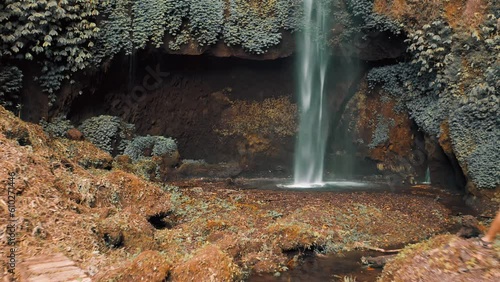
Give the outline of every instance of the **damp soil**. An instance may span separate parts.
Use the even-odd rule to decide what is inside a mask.
[[[393,186],[381,181],[372,180],[358,181],[335,181],[322,187],[310,188],[288,188],[286,184],[290,183],[290,179],[241,179],[235,180],[234,184],[246,190],[269,195],[267,199],[273,199],[272,194],[281,193],[287,194],[286,198],[300,198],[304,199],[320,195],[330,198],[336,194],[343,195],[351,193],[355,196],[359,193],[367,196],[376,198],[376,194],[384,195],[391,194],[395,196],[413,196],[431,199],[440,203],[450,211],[450,215],[472,215],[477,216],[473,210],[466,205],[460,192],[442,188],[427,184]],[[315,251],[295,252],[288,254],[290,258],[297,255],[300,259],[297,266],[285,272],[267,273],[252,273],[247,281],[252,282],[309,281],[307,282],[344,281],[345,277],[354,278],[358,281],[377,281],[377,277],[382,273],[382,268],[373,268],[361,263],[361,257],[388,255],[384,252],[356,250],[347,252],[327,255],[319,254]],[[449,226],[448,231],[453,234],[458,231],[459,226]],[[404,247],[402,244],[398,246],[381,246],[389,249]],[[280,199],[275,204],[284,203]],[[292,201],[287,205],[293,205]]]
[[[329,195],[340,194],[344,195],[350,193],[375,194],[379,193],[386,194],[414,196],[433,199],[435,201],[440,203],[449,210],[451,215],[468,215],[479,216],[476,212],[465,203],[464,196],[462,191],[445,188],[430,184],[402,185],[394,185],[386,181],[375,178],[365,178],[361,180],[342,179],[327,181],[325,185],[321,187],[305,188],[300,188],[289,187],[289,183],[293,183],[293,179],[283,178],[255,178],[249,179],[241,178],[233,181],[233,185],[237,186],[245,190],[262,191],[264,194],[266,190],[271,194],[278,192],[286,193],[293,197],[293,195],[309,195],[320,194]]]
[[[313,282],[343,281],[344,277],[349,277],[354,278],[358,281],[376,281],[377,277],[381,274],[383,268],[373,268],[362,265],[361,260],[362,256],[376,256],[381,254],[374,252],[352,251],[346,253],[327,256],[318,256],[312,253],[304,255],[300,264],[295,268],[285,272],[270,274],[261,274],[253,273],[247,281],[252,282],[300,282],[304,281]]]

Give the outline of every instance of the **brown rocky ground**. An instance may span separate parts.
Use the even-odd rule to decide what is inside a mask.
[[[135,175],[111,168],[111,157],[84,141],[49,139],[39,126],[22,122],[0,106],[0,176],[5,186],[10,172],[15,172],[17,232],[18,248],[16,253],[18,262],[40,254],[62,253],[74,261],[96,281],[222,281],[242,280],[250,271],[261,272],[285,271],[296,266],[300,261],[297,257],[290,257],[287,251],[310,248],[327,252],[343,252],[363,245],[378,246],[397,245],[420,241],[436,234],[443,233],[455,221],[447,208],[424,193],[402,194],[355,192],[348,193],[258,190],[242,189],[231,181],[213,181],[192,180],[161,185],[148,182]],[[7,248],[6,222],[8,217],[7,190],[2,188],[0,205],[2,258]],[[1,279],[5,278],[7,269],[6,261],[2,261]]]
[[[427,241],[408,247],[402,252],[391,262],[387,264],[381,277],[380,281],[473,281],[500,281],[500,243],[498,240],[491,250],[475,244],[476,239],[471,239],[467,240],[451,235],[439,235]]]

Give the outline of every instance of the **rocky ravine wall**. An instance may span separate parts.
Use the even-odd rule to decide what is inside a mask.
[[[77,124],[89,117],[104,114],[115,115],[136,126],[137,134],[161,135],[173,137],[177,140],[182,159],[202,159],[210,163],[227,162],[236,161],[249,170],[259,170],[255,165],[264,164],[267,170],[280,170],[279,166],[292,163],[294,128],[278,132],[278,126],[289,123],[288,128],[295,127],[295,116],[287,118],[287,113],[295,113],[293,102],[294,85],[292,79],[294,62],[290,59],[283,59],[266,62],[231,58],[219,58],[208,56],[163,55],[161,60],[144,57],[138,60],[135,74],[131,79],[135,82],[131,85],[121,83],[129,75],[127,66],[117,62],[110,71],[110,75],[102,83],[101,87],[95,93],[79,96],[68,111],[68,118]],[[258,153],[268,158],[267,162],[252,160]],[[158,80],[153,79],[149,72],[158,70],[162,71]],[[144,89],[144,78],[151,78]],[[252,113],[246,110],[254,107]]]
[[[373,101],[371,123],[359,128],[369,128],[374,132],[360,134],[368,148],[361,155],[376,161],[378,168],[403,173],[404,177],[420,175],[421,168],[402,169],[400,165],[385,163],[395,153],[412,160],[412,152],[424,144],[438,144],[452,167],[459,165],[468,182],[467,190],[478,203],[483,199],[498,199],[499,173],[499,150],[495,144],[498,139],[498,99],[499,63],[496,55],[499,45],[498,2],[485,0],[423,1],[357,0],[324,0],[331,4],[335,24],[332,28],[329,43],[335,55],[375,61],[396,57],[401,64],[391,64],[371,70],[367,77],[366,100]],[[153,115],[137,116],[138,110],[149,110],[152,104],[138,103],[132,111],[120,106],[123,81],[131,89],[143,78],[148,59],[154,60],[155,48],[171,54],[234,56],[250,59],[274,59],[288,56],[293,53],[294,45],[290,33],[298,29],[301,0],[257,1],[237,0],[230,5],[223,1],[161,1],[162,5],[137,5],[129,1],[117,1],[105,6],[93,2],[77,17],[69,19],[51,19],[55,25],[65,21],[67,26],[83,29],[79,40],[67,41],[65,32],[37,38],[41,34],[52,32],[38,22],[30,23],[41,27],[42,33],[16,33],[3,43],[2,70],[1,79],[16,83],[19,70],[24,72],[21,95],[22,117],[36,121],[43,117],[71,113],[73,120],[78,121],[90,112],[103,112],[115,108],[114,112],[130,121],[145,120],[138,125],[142,132],[166,132]],[[208,95],[213,98],[205,99],[210,116],[217,117],[235,98],[217,94],[230,92],[238,97],[238,91],[230,91],[219,79],[188,77],[175,67],[160,87],[153,87],[157,93],[170,93],[174,103],[168,103],[159,97],[147,98],[160,111],[167,109],[172,112],[201,100]],[[30,13],[47,8],[20,5],[18,10],[3,9],[7,15],[1,21],[13,21],[13,26],[28,26],[26,22],[18,22],[17,13]],[[3,83],[0,98],[15,102],[18,86]],[[54,99],[54,95],[39,94],[43,90],[50,93],[60,86],[58,97],[51,109],[39,106]],[[39,71],[31,70],[33,65],[24,61],[34,57],[29,50],[37,50],[35,59],[44,67]],[[390,140],[405,135],[404,142],[381,142],[380,134],[388,131]],[[243,144],[262,147],[267,141],[253,139],[247,135]],[[349,106],[342,98],[334,98],[331,103],[334,110]],[[408,120],[396,113],[389,117],[387,103],[397,110],[409,113]],[[50,40],[57,41],[76,52],[63,53]],[[97,98],[101,100],[95,110],[87,103]],[[121,64],[124,54],[131,54],[131,63]],[[187,120],[202,119],[194,109]],[[9,35],[9,26],[2,23],[0,33]],[[264,96],[276,97],[280,92],[266,90]],[[33,75],[40,76],[41,87],[31,81]],[[72,73],[75,84],[66,83],[64,79]],[[455,182],[460,183],[458,170],[453,168]],[[403,38],[407,38],[408,53],[404,54]],[[181,115],[171,114],[170,120],[175,122]],[[184,86],[194,95],[181,94]],[[102,21],[97,21],[95,10],[100,12]],[[184,138],[179,130],[178,138],[187,140],[196,134]],[[280,83],[288,89],[294,87],[289,83]],[[87,112],[77,109],[86,103]],[[196,148],[187,150],[197,157]],[[189,68],[196,70],[195,63],[188,63]],[[412,122],[412,133],[405,131]],[[219,159],[231,158],[232,152]],[[53,60],[56,55],[62,57],[60,61]],[[26,21],[42,21],[47,19],[31,19]],[[279,71],[269,75],[279,77]],[[205,142],[197,141],[193,148]],[[399,128],[397,134],[391,127]],[[362,101],[359,94],[355,101]],[[380,87],[384,93],[377,92]]]
[[[386,15],[402,24],[408,36],[408,60],[399,64],[375,69],[370,72],[367,78],[372,87],[380,86],[403,105],[417,125],[434,142],[438,142],[442,150],[450,160],[456,159],[467,180],[468,201],[479,209],[494,212],[498,209],[500,178],[500,150],[497,144],[500,136],[499,101],[500,62],[497,56],[500,44],[500,2],[484,0],[450,1],[433,1],[429,2],[411,1],[382,1],[375,1],[374,11]],[[418,10],[428,12],[414,13]]]

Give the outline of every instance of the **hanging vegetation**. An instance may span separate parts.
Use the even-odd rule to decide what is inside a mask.
[[[455,155],[475,184],[482,188],[494,188],[500,185],[500,152],[495,144],[499,138],[500,126],[499,112],[500,108],[498,92],[500,85],[500,60],[497,55],[500,50],[500,38],[498,28],[500,5],[491,3],[485,19],[477,28],[461,27],[452,28],[445,19],[436,19],[418,28],[409,28],[408,42],[408,51],[411,56],[410,62],[376,68],[372,69],[368,75],[368,80],[372,88],[378,85],[400,101],[420,128],[429,135],[444,138],[450,138]]]
[[[260,54],[264,53],[271,47],[280,43],[282,30],[296,30],[299,26],[300,18],[301,0],[274,0],[258,1],[236,0],[225,1],[221,0],[107,0],[100,1],[82,0],[60,0],[21,1],[7,0],[0,3],[0,62],[20,60],[33,61],[40,64],[41,74],[37,78],[44,92],[49,95],[51,104],[55,101],[56,93],[64,80],[70,80],[72,73],[86,69],[91,66],[98,67],[119,53],[132,54],[135,50],[144,48],[149,45],[157,48],[166,44],[172,50],[179,50],[185,43],[194,42],[201,46],[207,46],[222,41],[231,46],[239,46],[249,53]],[[9,90],[0,91],[0,100],[5,102],[7,94],[14,95],[13,85],[17,81],[10,81]],[[8,77],[7,70],[2,69],[2,78]]]
[[[71,73],[84,69],[90,65],[95,41],[99,30],[97,26],[96,17],[99,13],[96,1],[82,0],[63,0],[59,1],[51,0],[30,1],[26,0],[15,1],[11,0],[6,0],[0,3],[0,61],[24,60],[35,61],[41,65],[41,74],[38,78],[44,91],[50,95],[52,103],[55,98],[55,92],[60,86],[63,79],[69,79]]]

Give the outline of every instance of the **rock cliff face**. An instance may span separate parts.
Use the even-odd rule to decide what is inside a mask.
[[[493,212],[498,208],[490,200],[498,198],[498,189],[500,185],[500,150],[494,144],[500,135],[500,123],[498,119],[499,100],[498,92],[500,73],[500,62],[497,55],[500,39],[498,35],[500,11],[500,4],[496,1],[468,0],[424,3],[419,1],[382,1],[375,1],[374,11],[388,16],[392,19],[403,24],[404,30],[408,35],[407,39],[409,60],[405,63],[373,69],[368,76],[368,80],[374,85],[380,85],[403,105],[420,130],[426,134],[426,143],[439,144],[440,154],[449,159],[452,167],[461,169],[467,180],[466,189],[470,203],[475,203],[476,207]],[[415,13],[416,10],[428,12]]]
[[[265,60],[272,60],[289,57],[295,52],[295,36],[289,31],[283,30],[281,33],[281,38],[280,43],[267,49],[265,53],[261,54],[256,54],[248,53],[242,46],[229,46],[221,40],[211,46],[202,46],[194,40],[190,40],[187,44],[180,46],[178,50],[172,50],[169,46],[169,42],[173,39],[167,35],[161,49],[168,54],[179,55],[185,55],[196,56],[205,54],[216,57],[234,57],[243,59],[256,60],[260,61]]]
[[[371,89],[367,86],[367,82],[363,81],[358,91],[349,101],[334,133],[354,142],[354,155],[359,163],[364,157],[372,160],[377,170],[382,174],[389,185],[398,185],[402,182],[413,184],[424,183],[426,171],[430,170],[430,180],[432,184],[453,190],[462,191],[465,185],[462,172],[453,154],[447,154],[441,147],[437,139],[431,137],[420,131],[398,100],[385,93],[381,88]],[[343,143],[334,144],[335,151],[349,150]]]
[[[68,118],[77,124],[90,117],[103,114],[115,115],[134,125],[139,135],[162,135],[175,138],[179,145],[179,151],[183,159],[202,159],[210,163],[229,162],[236,162],[248,170],[265,170],[280,171],[292,165],[293,141],[296,108],[293,103],[294,84],[293,77],[294,59],[285,59],[262,61],[204,56],[162,55],[159,61],[147,57],[137,62],[135,75],[131,77],[129,83],[123,84],[122,81],[129,76],[127,64],[115,64],[108,73],[112,74],[103,80],[101,86],[94,94],[85,93],[77,98],[68,112]],[[277,128],[283,124],[281,132]]]
[[[136,126],[138,134],[162,135],[177,138],[181,158],[206,160],[210,162],[235,162],[250,171],[269,171],[273,174],[289,175],[293,156],[293,133],[287,129],[285,134],[272,134],[293,123],[288,115],[296,109],[294,103],[295,34],[303,28],[300,24],[302,0],[174,1],[170,0],[138,5],[133,1],[112,1],[108,4],[92,2],[77,18],[40,18],[79,29],[83,37],[69,42],[67,33],[56,34],[42,25],[41,33],[23,32],[11,34],[5,22],[21,27],[41,24],[33,19],[22,20],[11,6],[5,7],[5,16],[0,18],[0,33],[8,38],[0,48],[3,52],[0,70],[0,100],[26,120],[35,121],[65,116],[77,124],[89,117],[104,114],[115,115]],[[497,196],[500,183],[500,153],[496,142],[500,134],[498,117],[500,69],[498,60],[500,4],[487,0],[420,1],[407,0],[323,0],[331,10],[333,26],[326,38],[335,63],[330,75],[330,108],[333,113],[329,153],[330,159],[353,157],[363,163],[367,173],[396,174],[398,181],[419,182],[429,167],[432,182],[467,190],[471,202],[480,206]],[[254,107],[263,109],[267,106],[281,111],[262,110],[262,120],[248,114],[248,121],[267,128],[260,133],[252,127],[237,128],[227,120],[239,120]],[[30,13],[50,7],[33,8],[19,4],[21,12]],[[74,51],[67,52],[51,44],[55,41]],[[34,68],[29,57],[41,64],[40,69]],[[75,9],[70,3],[60,9]],[[280,121],[276,123],[263,122],[267,119]],[[331,164],[332,171],[342,169]],[[30,50],[37,50],[35,58]]]

